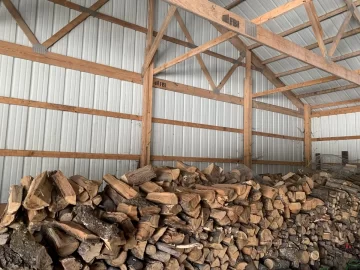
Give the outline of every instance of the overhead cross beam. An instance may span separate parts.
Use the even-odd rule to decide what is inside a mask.
[[[168,13],[164,20],[162,25],[156,36],[154,41],[153,42],[151,47],[147,53],[147,55],[144,62],[142,74],[144,73],[144,72],[148,67],[153,59],[154,56],[157,51],[157,50],[164,35],[176,10],[176,6],[170,6]]]
[[[225,7],[225,9],[230,10],[234,8],[246,0],[234,0],[234,1]]]
[[[352,13],[354,17],[358,20],[359,23],[360,21],[360,12],[357,8],[357,7],[353,1],[351,0],[345,0],[346,3],[348,8]]]
[[[309,65],[306,65],[299,68],[294,69],[286,71],[279,73],[276,74],[276,77],[281,77],[309,70],[315,68]],[[337,62],[349,59],[355,57],[360,56],[360,50],[358,51],[350,52],[350,53],[342,55],[336,57],[332,57],[332,61],[335,62]]]
[[[304,3],[305,0],[293,0],[272,10],[250,21],[253,23],[259,25],[264,23],[269,20],[273,19],[279,16],[296,8],[300,6]]]
[[[295,89],[312,86],[315,85],[329,82],[339,80],[339,78],[335,76],[327,76],[329,77],[325,77],[313,80],[300,83],[298,83],[277,88],[262,92],[254,94],[253,93],[253,97],[258,97],[265,96],[277,93],[289,91]],[[355,74],[360,74],[360,70],[357,70],[353,72],[357,73]]]
[[[217,91],[220,92],[222,88],[223,88],[226,83],[230,78],[235,71],[240,65],[242,60],[244,59],[244,55],[240,55],[240,56],[237,61],[239,62],[233,64],[233,65],[226,74],[222,80],[217,87]]]
[[[349,23],[352,16],[352,14],[349,10],[349,12],[347,12],[346,16],[343,22],[338,31],[337,35],[336,35],[334,40],[333,41],[330,49],[328,52],[328,56],[331,57],[332,57],[336,50],[336,47],[337,49],[339,43],[342,38],[347,26],[348,26]]]
[[[222,26],[236,33],[243,35],[243,36],[286,54],[336,76],[340,78],[360,85],[360,77],[357,73],[334,63],[330,63],[324,58],[288,40],[287,40],[260,26],[256,26],[237,14],[232,13],[221,7],[211,3],[206,0],[199,0],[195,1],[189,0],[163,0],[170,4],[175,5]]]
[[[33,46],[40,43],[21,15],[19,12],[10,0],[3,0],[5,6],[9,12],[15,20],[19,26],[25,34]]]
[[[260,70],[261,70],[262,74],[273,84],[277,87],[282,87],[286,85],[280,80],[281,79],[276,78],[275,74],[266,66],[262,64],[260,58],[254,53],[252,53],[252,62],[255,67]],[[229,40],[229,41],[240,53],[240,54],[246,51],[247,47],[239,37],[235,37]],[[301,108],[302,110],[304,105],[301,100],[296,97],[291,91],[288,91],[283,93],[285,97],[289,99],[295,106],[301,110]],[[217,24],[213,23],[212,24],[219,32],[223,34],[229,31],[225,28]]]
[[[210,73],[207,68],[200,54],[199,54],[195,56],[205,76],[209,83],[212,90],[215,91],[217,88],[212,78]],[[182,18],[178,10],[176,10],[174,15],[187,40],[191,43],[195,43]]]
[[[320,22],[318,18],[314,4],[312,0],[305,0],[304,5],[310,21],[317,41],[322,55],[324,57],[328,56],[327,55],[327,50],[324,43],[323,39],[324,35]]]
[[[203,52],[209,49],[210,48],[215,46],[228,40],[233,37],[237,36],[237,34],[233,32],[228,32],[224,34],[210,41],[209,41],[202,45],[194,49],[193,49],[186,53],[166,63],[154,69],[154,75],[159,73],[168,68],[186,60]]]
[[[93,14],[110,0],[99,0],[95,3],[87,10],[83,12],[72,20],[66,25],[44,42],[42,44],[46,49],[50,48],[52,46],[66,35],[69,33],[76,27],[84,21]],[[64,2],[60,0],[48,0],[55,3],[59,3]]]

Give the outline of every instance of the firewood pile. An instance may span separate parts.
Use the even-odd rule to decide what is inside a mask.
[[[213,163],[201,172],[198,168],[178,162],[176,168],[147,166],[126,174],[119,179],[109,174],[102,177],[107,186],[100,192],[103,181],[93,181],[78,175],[66,178],[61,171],[45,172],[33,178],[29,176],[23,178],[19,185],[11,185],[9,198],[0,220],[0,269],[62,269],[69,270],[136,269],[160,270],[193,269],[318,269],[322,264],[342,269],[347,260],[358,257],[360,248],[359,240],[360,228],[358,217],[360,187],[351,182],[333,179],[326,173],[307,175],[290,173],[286,175],[265,175],[254,178],[249,170],[235,169],[227,173]]]

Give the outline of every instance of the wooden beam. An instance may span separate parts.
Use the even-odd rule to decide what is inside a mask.
[[[225,5],[225,9],[230,10],[234,8],[246,0],[234,0],[233,2],[226,6]]]
[[[144,62],[143,68],[143,72],[147,69],[154,57],[155,53],[156,53],[164,34],[167,29],[168,25],[169,25],[174,14],[177,8],[173,5],[169,7],[168,13],[163,22],[162,26],[161,26],[159,31],[155,38],[154,42],[153,42],[151,47],[148,52]]]
[[[27,150],[0,149],[0,156],[33,157],[61,158],[65,158],[88,159],[95,159],[118,160],[138,160],[141,155],[125,154],[114,154],[94,153],[72,152],[49,151]]]
[[[244,164],[251,169],[252,167],[252,78],[251,63],[251,59],[252,55],[250,50],[246,50],[246,65],[244,85],[244,120],[243,118],[244,126],[244,140],[243,138],[244,146]]]
[[[350,136],[334,137],[328,137],[316,138],[312,138],[312,141],[331,141],[348,140],[358,140],[360,139],[360,135],[356,135],[354,136]]]
[[[210,73],[207,68],[200,54],[199,54],[195,56],[205,76],[208,81],[210,86],[213,91],[217,90],[217,88],[212,78]],[[194,41],[183,20],[178,10],[176,10],[174,15],[176,19],[186,38],[189,42],[194,44]]]
[[[27,37],[28,38],[32,45],[39,44],[39,42],[38,40],[21,15],[19,12],[10,0],[3,0],[4,5],[15,20],[24,33]]]
[[[360,103],[360,98],[356,99],[354,99],[343,101],[327,103],[315,105],[311,106],[311,107],[313,110],[316,109],[332,107],[337,106],[343,105],[347,105],[355,103]]]
[[[101,20],[116,24],[129,29],[142,33],[146,34],[148,29],[139,25],[128,22],[108,15],[100,12],[95,12],[95,17]],[[91,13],[86,8],[73,2],[68,1],[64,0],[47,0],[49,1],[79,12],[84,12]],[[194,48],[198,47],[195,44],[168,36],[163,34],[163,40],[188,48]],[[236,59],[208,50],[203,53],[216,58],[232,63],[236,63]],[[154,31],[152,36],[156,37],[158,32]],[[242,66],[246,66],[243,63]]]
[[[229,70],[222,80],[216,88],[219,93],[221,90],[230,78],[235,71],[240,65],[241,62],[244,58],[245,57],[241,55],[238,59],[238,63],[233,64],[233,65]]]
[[[142,115],[142,134],[141,145],[140,168],[150,164],[151,143],[152,123],[153,97],[153,90],[154,68],[154,64],[152,59],[149,65],[144,71],[143,90]],[[154,25],[154,0],[148,0],[148,31],[146,40],[145,59],[148,54],[151,48],[152,44],[152,36]]]
[[[100,110],[88,108],[65,105],[45,102],[14,98],[0,96],[0,103],[4,104],[22,106],[36,108],[76,113],[108,117],[122,119],[126,119],[138,121],[142,121],[142,117],[138,115],[127,114],[116,112]],[[219,126],[202,124],[158,118],[152,118],[152,122],[156,123],[172,125],[189,127],[205,129],[236,133],[243,134],[243,129],[239,129]],[[303,138],[299,137],[268,133],[263,132],[253,131],[253,135],[265,137],[275,138],[298,141],[303,141]]]
[[[0,41],[0,54],[51,65],[74,70],[107,77],[124,81],[127,81],[142,85],[142,81],[141,74],[92,62],[71,57],[49,52],[44,55],[38,54],[33,51],[31,47],[16,44],[4,41]],[[232,95],[222,94],[216,94],[212,91],[200,88],[182,84],[160,79],[155,79],[153,85],[154,87],[170,91],[216,100],[239,105],[243,105],[243,99]],[[268,104],[261,102],[253,101],[253,107],[258,109],[280,113],[302,118],[302,114],[297,111],[274,105]]]
[[[130,114],[100,110],[81,107],[72,106],[52,103],[36,101],[23,99],[13,98],[8,97],[0,96],[0,103],[5,104],[23,106],[37,108],[53,110],[70,112],[75,113],[92,115],[110,117],[114,118],[127,119],[132,120],[141,121],[141,116]]]
[[[202,45],[196,48],[191,50],[183,55],[179,56],[172,60],[154,69],[154,74],[157,74],[168,68],[173,66],[186,60],[203,52],[204,51],[208,50],[210,48],[222,43],[237,35],[236,33],[230,31],[214,39],[209,41]]]
[[[360,12],[357,8],[357,7],[353,2],[352,0],[345,0],[346,3],[348,8],[352,13],[354,17],[355,18],[356,18],[359,23],[360,21]]]
[[[309,70],[314,68],[315,67],[308,65],[306,65],[299,68],[294,69],[290,70],[275,74],[277,78],[281,77],[297,73]],[[356,51],[354,52],[353,52],[335,57],[333,57],[330,59],[334,62],[336,62],[348,59],[355,57],[360,56],[360,51]]]
[[[0,41],[0,54],[6,55],[18,58],[37,62],[47,64],[64,68],[76,70],[93,74],[112,78],[135,83],[142,84],[142,80],[141,75],[137,73],[92,62],[63,55],[50,52],[47,52],[45,55],[41,54],[35,53],[31,47],[21,45],[4,41]]]
[[[347,12],[346,16],[340,28],[339,29],[337,34],[334,39],[330,49],[328,53],[329,57],[332,57],[336,50],[340,41],[341,40],[344,33],[349,23],[351,18],[352,18],[352,14],[349,10],[349,12]]]
[[[312,157],[311,159],[312,154],[311,143],[311,107],[307,104],[305,104],[304,107],[304,166],[307,167],[311,168],[311,163]]]
[[[351,89],[356,88],[359,86],[355,84],[349,84],[342,86],[333,88],[317,91],[308,93],[300,94],[297,95],[298,98],[305,98],[307,97],[320,95],[327,94],[335,92],[347,90]]]
[[[262,24],[281,15],[294,9],[300,6],[304,3],[304,0],[293,0],[272,10],[252,20],[251,22],[258,25],[261,24]]]
[[[242,159],[236,158],[223,158],[195,157],[173,156],[152,156],[151,159],[153,161],[174,161],[195,162],[207,162],[212,163],[214,162],[219,163],[238,163],[240,164],[244,162]],[[288,161],[283,161],[261,160],[252,160],[253,164],[268,165],[283,165],[298,166],[302,166],[304,162]]]
[[[283,87],[277,88],[262,92],[254,94],[253,95],[254,98],[258,97],[265,96],[273,94],[287,91],[300,88],[307,87],[323,83],[339,80],[340,79],[335,76],[327,76],[329,77],[325,77],[313,80],[295,84],[289,85]],[[355,71],[358,72],[360,71]]]
[[[243,129],[239,129],[226,127],[210,125],[188,122],[174,120],[157,118],[153,118],[152,121],[154,123],[180,126],[197,128],[204,129],[213,130],[243,134],[244,130]],[[256,131],[252,131],[254,136],[259,136],[273,138],[283,139],[297,141],[303,141],[305,140],[301,137],[288,136],[284,135],[268,133]]]
[[[222,26],[252,40],[259,42],[271,48],[314,66],[322,70],[353,83],[360,84],[360,76],[355,72],[334,63],[330,63],[324,58],[290,41],[283,38],[260,26],[252,25],[254,31],[250,33],[245,26],[250,24],[244,18],[223,8],[205,0],[199,0],[195,1],[191,0],[163,0],[170,4],[175,5]],[[251,33],[255,33],[256,30],[256,34],[252,35]]]
[[[315,7],[312,0],[305,0],[304,5],[308,16],[312,26],[315,37],[319,46],[319,48],[323,57],[327,57],[327,50],[324,43],[323,38],[324,34],[319,20],[316,11]]]
[[[253,64],[256,68],[260,69],[262,73],[271,83],[275,85],[275,87],[282,87],[286,85],[280,80],[281,79],[276,78],[275,74],[272,71],[272,70],[265,65],[262,64],[260,59],[254,52],[252,55],[252,60]],[[240,54],[245,52],[247,48],[247,47],[239,37],[235,37],[229,40],[229,41],[240,53]],[[302,108],[303,110],[303,105],[304,105],[301,100],[296,97],[295,96],[291,91],[287,91],[289,92],[284,92],[284,96],[286,96],[295,106],[301,110]],[[212,23],[211,24],[222,34],[226,33],[228,30],[225,28],[216,24]]]
[[[44,42],[42,44],[46,49],[50,48],[52,46],[66,35],[69,33],[76,27],[84,21],[89,17],[91,16],[91,14],[87,12],[83,12],[71,21],[57,32]],[[98,0],[97,2],[92,5],[89,9],[89,12],[93,12],[98,10],[99,9],[109,1],[110,0]]]
[[[279,35],[283,37],[285,37],[298,32],[311,26],[311,22],[309,21],[284,31],[278,34]],[[348,11],[348,8],[345,6],[339,8],[325,14],[321,16],[319,16],[319,21],[321,22],[329,19],[343,13]],[[259,43],[255,43],[251,45],[250,44],[249,49],[253,50],[254,49],[262,46],[263,45]],[[357,6],[360,6],[360,0],[357,0],[353,3]]]
[[[285,54],[281,54],[279,55],[262,61],[263,64],[267,64],[278,61],[284,59],[288,58],[289,56]],[[356,35],[360,33],[360,27],[348,31],[343,34],[342,38],[350,37]],[[311,50],[318,48],[318,42],[314,43],[304,47],[304,49]],[[324,44],[329,44],[333,42],[335,38],[335,36],[333,37],[331,37],[324,40]],[[305,63],[307,62],[305,61],[304,61]]]
[[[279,161],[261,160],[253,160],[252,162],[253,164],[264,165],[279,165],[296,166],[300,166],[302,167],[304,163],[303,162],[291,161]]]
[[[360,112],[360,106],[353,106],[351,107],[341,108],[337,109],[333,109],[318,111],[313,111],[311,117],[318,117],[335,115],[342,114],[346,114]]]

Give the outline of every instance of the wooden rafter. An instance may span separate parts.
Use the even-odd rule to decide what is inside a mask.
[[[282,87],[286,85],[279,79],[277,78],[276,77],[272,70],[266,66],[262,64],[260,58],[254,53],[252,53],[252,62],[254,66],[260,70],[261,70],[262,74],[273,84],[277,87]],[[247,47],[239,37],[235,37],[229,40],[229,42],[241,53],[246,51]],[[304,105],[301,100],[296,97],[295,96],[291,91],[287,91],[289,92],[284,92],[284,96],[286,96],[297,108],[302,109],[303,109],[303,105]],[[213,23],[211,24],[222,34],[226,33],[228,30],[225,28],[217,24]]]
[[[285,59],[290,56],[284,54],[280,54],[280,55],[267,59],[262,62],[263,64],[267,64],[284,59]],[[342,39],[348,37],[350,37],[356,35],[360,33],[360,27],[348,31],[343,34]],[[318,48],[318,42],[314,43],[304,47],[305,49],[312,50]],[[336,36],[332,37],[331,37],[324,40],[324,44],[329,44],[333,42],[336,37]]]
[[[283,37],[285,37],[298,32],[311,26],[311,22],[309,21],[299,25],[277,34]],[[334,10],[319,17],[319,21],[321,22],[326,20],[343,13],[348,11],[348,8],[345,6]],[[252,50],[261,46],[263,45],[259,43],[255,43],[251,45],[248,48]],[[360,4],[360,0],[357,0],[353,3],[357,6],[359,6]]]
[[[267,21],[275,18],[300,6],[304,3],[304,0],[293,0],[272,10],[252,20],[251,22],[258,25],[261,24],[265,23]]]
[[[199,54],[195,56],[205,76],[209,83],[211,88],[213,91],[217,89],[215,84],[212,78],[210,73],[207,68],[200,54]],[[174,15],[187,40],[191,43],[195,43],[182,18],[179,12],[176,10]]]
[[[350,107],[336,109],[332,109],[319,111],[312,112],[311,116],[312,118],[317,117],[329,116],[333,115],[344,114],[360,112],[360,106],[354,106]]]
[[[91,13],[85,12],[83,12],[71,21],[56,33],[47,40],[41,44],[47,49],[52,46],[61,39],[69,33],[76,27],[84,21],[89,17],[91,16]],[[94,12],[99,9],[109,1],[110,0],[98,0],[97,2],[92,5],[89,9],[89,12]]]
[[[333,102],[329,103],[325,103],[317,105],[312,105],[311,108],[314,109],[326,108],[331,107],[343,105],[350,105],[356,103],[360,103],[360,98],[356,99],[354,99],[343,101]]]
[[[325,77],[313,80],[295,84],[289,85],[283,87],[277,88],[262,92],[254,94],[253,93],[253,97],[258,97],[265,96],[277,93],[284,92],[300,88],[307,87],[323,83],[334,81],[339,79],[338,77],[334,76],[327,76],[329,77]],[[360,73],[360,70],[356,71],[354,72]]]
[[[335,92],[347,90],[359,87],[355,84],[349,84],[347,85],[346,85],[338,87],[327,89],[313,92],[300,94],[297,95],[298,98],[304,98],[312,96],[316,96],[320,95],[327,94]]]
[[[352,13],[354,17],[358,20],[359,23],[360,21],[360,12],[357,8],[357,7],[353,2],[352,0],[345,0],[346,3],[348,8]]]
[[[111,16],[100,12],[96,12],[96,13],[92,15],[101,20],[122,26],[122,27],[146,34],[148,30],[146,29],[148,28],[117,18]],[[83,6],[66,0],[47,0],[49,1],[76,11],[80,12],[84,12],[91,13],[90,11]],[[163,35],[163,40],[188,48],[192,49],[197,47],[195,44],[165,35]],[[208,50],[203,53],[216,58],[232,63],[236,63],[238,61],[235,59],[227,56]],[[158,32],[154,31],[152,36],[156,37]],[[245,67],[244,62],[240,65]]]
[[[168,68],[173,66],[188,59],[201,53],[205,51],[230,39],[233,37],[237,36],[237,34],[230,31],[226,33],[210,41],[209,41],[202,45],[194,49],[193,49],[186,53],[166,63],[154,69],[154,74],[157,74]]]
[[[247,31],[245,25],[249,24],[243,17],[228,11],[221,7],[213,4],[205,0],[191,1],[193,0],[164,0],[167,2],[189,11],[195,14],[220,25],[234,32],[261,43],[273,49],[291,56],[303,62],[305,62],[342,79],[344,79],[350,82],[360,85],[360,78],[359,74],[342,66],[333,63],[329,63],[326,59],[288,40],[287,40],[260,26],[253,26],[254,31],[250,33]],[[225,16],[229,16],[229,20],[223,20]],[[256,34],[252,35],[251,33],[256,32]]]
[[[352,16],[352,14],[349,10],[349,12],[347,12],[346,16],[340,28],[339,29],[337,34],[334,39],[330,49],[329,49],[328,53],[329,57],[332,57],[336,50],[340,41],[341,40],[344,33],[349,23]]]
[[[322,56],[325,57],[327,56],[327,50],[324,43],[323,39],[324,35],[320,22],[318,18],[314,4],[312,0],[306,0],[304,3],[305,8],[312,26],[315,36],[321,52]]]
[[[154,57],[156,52],[157,52],[159,46],[164,34],[167,29],[174,14],[176,10],[176,6],[170,6],[168,13],[163,22],[162,26],[161,26],[159,31],[154,40],[151,47],[148,52],[144,62],[143,68],[143,72],[147,69]]]
[[[281,77],[297,73],[309,70],[314,68],[314,67],[309,65],[305,65],[305,66],[298,68],[294,69],[279,73],[276,74],[276,77]],[[333,62],[337,62],[341,61],[355,57],[360,56],[360,51],[357,51],[335,57],[331,57]]]
[[[230,78],[235,71],[240,65],[241,61],[245,58],[244,57],[242,54],[238,59],[238,63],[233,64],[233,65],[226,74],[222,80],[217,87],[217,91],[219,91],[220,92],[221,90]]]
[[[25,34],[31,43],[32,45],[39,44],[39,42],[38,40],[21,15],[19,12],[10,0],[3,0],[4,5],[15,20],[19,26]]]
[[[244,164],[251,169],[252,165],[252,82],[251,59],[251,51],[247,49],[246,54],[246,65],[244,85],[244,142]]]
[[[234,0],[233,2],[226,6],[225,5],[225,9],[230,10],[241,4],[241,3],[245,1],[246,0]]]
[[[152,60],[148,67],[144,72],[143,88],[142,117],[142,133],[141,146],[140,167],[142,167],[150,164],[151,144],[152,122],[153,98],[153,91],[154,69],[154,64]],[[146,41],[145,57],[148,54],[151,47],[153,37],[152,34],[154,26],[154,0],[148,0],[148,31]]]

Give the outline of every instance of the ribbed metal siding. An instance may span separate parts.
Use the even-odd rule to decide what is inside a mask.
[[[54,151],[64,151],[102,153],[125,153],[140,154],[141,122],[127,120],[0,104],[0,124],[0,148]],[[142,86],[131,83],[5,56],[0,56],[0,95],[5,96],[141,115]],[[140,72],[144,60],[145,34],[90,17],[52,47],[50,51],[131,71]],[[153,125],[153,155],[193,156],[228,158],[243,158],[243,135],[234,133],[158,124]],[[154,117],[237,128],[243,128],[243,110],[242,106],[162,90],[154,89]],[[0,157],[0,174],[2,182],[2,201],[6,198],[9,185],[18,182],[21,177],[28,174],[34,175],[44,170],[61,169],[66,175],[79,174],[95,179],[100,178],[105,172],[120,175],[126,171],[136,168],[138,162],[130,161],[42,158]],[[80,13],[43,0],[33,1],[12,1],[18,8],[33,31],[41,42],[45,41]],[[256,130],[296,136],[300,120],[259,110],[254,110],[254,126]],[[100,11],[145,27],[146,23],[146,1],[140,0],[109,1]],[[209,85],[194,57],[158,75],[159,77],[194,86],[209,89]],[[205,43],[219,35],[215,29],[206,21],[191,14],[180,11],[197,45]],[[266,156],[275,160],[296,159],[297,143],[287,142],[281,140],[255,137],[253,147],[257,157],[271,145],[276,149],[282,149],[281,146],[288,145],[292,149],[286,157],[277,150]],[[28,46],[31,44],[2,5],[1,8],[0,39]],[[222,79],[233,64],[206,55],[202,56],[217,85]],[[189,50],[171,43],[162,41],[156,58],[157,66]],[[244,68],[239,67],[223,89],[223,93],[243,97]],[[226,42],[212,49],[217,52],[236,59],[240,54],[230,43]],[[254,71],[254,87],[256,92],[269,89],[269,84],[265,78]],[[160,1],[156,9],[157,14],[156,29],[160,27],[162,20],[167,12],[167,4]],[[262,101],[294,109],[292,104],[280,95]],[[184,40],[184,36],[174,18],[166,34]],[[271,125],[258,126],[258,119],[273,119],[276,126],[273,130]],[[289,170],[286,166],[267,166],[268,170],[285,172]],[[96,1],[77,1],[75,2],[88,7]],[[237,164],[218,164],[227,169],[233,168]],[[207,167],[206,163],[193,163],[201,168]],[[255,166],[256,170],[264,171],[264,166]],[[155,164],[173,164],[166,162],[155,162]],[[194,30],[202,28],[201,35]]]
[[[351,114],[328,116],[317,118],[312,118],[312,134],[314,138],[334,137],[351,136],[360,135],[360,113],[351,113]],[[354,161],[360,161],[360,140],[343,140],[341,141],[331,141],[313,142],[312,148],[313,160],[315,160],[315,153],[335,155],[341,157],[341,151],[349,151],[349,160]],[[339,158],[335,161],[339,162]]]

